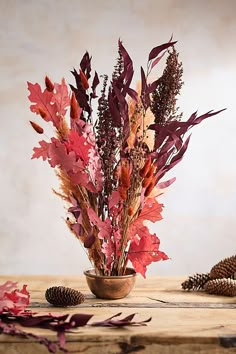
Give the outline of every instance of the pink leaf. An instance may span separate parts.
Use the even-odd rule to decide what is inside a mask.
[[[38,83],[34,84],[32,84],[28,82],[28,88],[30,92],[30,95],[28,96],[29,100],[33,103],[35,103],[30,106],[31,111],[37,113],[35,114],[40,114],[40,115],[46,122],[50,121],[55,125],[53,126],[58,127],[60,122],[59,117],[57,114],[57,108],[56,104],[52,104],[53,98],[53,92],[49,92],[46,88],[42,93],[40,85]]]
[[[157,188],[161,189],[165,188],[169,186],[173,183],[175,182],[176,178],[177,177],[173,177],[173,178],[164,182],[162,182],[158,184],[157,183]]]
[[[0,297],[1,299],[4,295],[6,291],[7,292],[11,291],[15,289],[18,283],[16,282],[8,281],[7,280],[4,284],[0,285]]]
[[[16,314],[24,310],[25,308],[29,303],[29,299],[30,297],[28,292],[26,289],[26,285],[23,286],[21,290],[15,289],[13,290],[17,284],[12,282],[8,281],[0,287],[0,314],[4,311],[10,311],[14,314]]]
[[[121,201],[119,200],[121,200],[119,191],[115,190],[116,191],[113,191],[109,198],[109,209],[111,209]]]
[[[99,232],[98,237],[101,239],[110,239],[111,235],[112,228],[111,227],[111,220],[108,218],[104,221],[101,220],[92,208],[88,208],[87,211],[89,217],[92,224],[97,226],[99,230]]]
[[[33,149],[34,153],[32,156],[32,159],[37,158],[43,157],[41,158],[45,161],[48,157],[48,154],[51,143],[48,143],[43,140],[39,142],[40,147],[36,147]]]
[[[70,107],[70,99],[68,91],[68,88],[65,82],[65,80],[63,77],[61,84],[56,83],[54,84],[55,92],[55,93],[52,98],[52,102],[56,103],[58,114],[64,116],[66,113],[66,109],[69,105]]]
[[[49,148],[49,153],[48,153],[50,160],[50,165],[53,167],[59,166],[63,168],[67,171],[73,170],[73,165],[76,161],[75,153],[71,152],[68,155],[65,145],[58,140],[54,138],[52,138],[52,143]]]

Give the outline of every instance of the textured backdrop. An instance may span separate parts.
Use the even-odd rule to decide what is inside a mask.
[[[161,200],[165,204],[164,219],[152,228],[161,239],[161,249],[171,257],[169,261],[152,264],[147,274],[166,274],[171,275],[204,271],[221,258],[235,253],[236,165],[235,157],[236,145],[236,96],[235,81],[236,76],[235,45],[236,21],[236,1],[232,0],[144,0],[93,0],[0,0],[0,120],[0,162],[1,166],[0,181],[0,273],[5,274],[15,273],[56,274],[79,274],[89,266],[86,256],[78,241],[70,234],[63,220],[65,212],[62,202],[50,190],[57,187],[57,180],[47,163],[30,159],[33,147],[39,139],[27,122],[35,117],[30,113],[26,81],[42,83],[46,73],[56,82],[64,76],[69,82],[73,80],[69,71],[77,66],[86,49],[93,55],[93,65],[100,74],[111,71],[116,58],[117,42],[119,36],[133,59],[136,70],[145,65],[150,48],[169,40],[172,33],[178,42],[176,47],[184,66],[184,85],[179,104],[186,120],[192,112],[198,110],[200,114],[211,109],[229,108],[220,115],[206,121],[194,129],[189,148],[181,164],[171,171],[170,177],[176,176],[177,180]]]

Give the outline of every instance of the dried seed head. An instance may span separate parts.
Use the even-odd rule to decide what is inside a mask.
[[[143,167],[140,171],[140,176],[144,178],[148,172],[150,168],[151,164],[151,159],[149,156],[145,163]]]
[[[127,189],[123,187],[120,187],[119,190],[120,196],[122,200],[126,200],[127,198]]]
[[[43,134],[44,133],[44,129],[41,127],[36,123],[32,121],[29,121],[34,130],[39,134]]]
[[[45,84],[46,88],[49,92],[53,92],[54,88],[54,85],[51,81],[47,75],[45,78]]]
[[[43,119],[46,119],[44,118],[48,115],[47,114],[43,109],[39,107],[38,110],[38,112]]]
[[[133,215],[134,211],[134,210],[131,206],[128,210],[128,215],[131,216]]]
[[[121,171],[121,175],[120,179],[121,185],[122,187],[129,188],[130,186],[130,181],[129,170],[127,165],[122,165]]]
[[[71,119],[78,119],[79,117],[79,108],[77,100],[74,92],[72,92],[70,107],[70,115]]]
[[[152,177],[155,171],[155,167],[156,169],[155,165],[152,165],[147,173],[145,177],[148,177],[146,178]]]
[[[146,187],[152,182],[153,178],[153,176],[148,177],[150,178],[145,177],[142,183],[142,187],[144,188],[148,188]]]
[[[145,191],[144,196],[147,197],[151,194],[152,191],[155,186],[155,183],[152,181],[147,187]]]

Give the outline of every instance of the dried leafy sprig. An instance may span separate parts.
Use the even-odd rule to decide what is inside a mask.
[[[79,70],[74,69],[72,73],[75,79],[75,85],[70,85],[73,94],[68,93],[68,87],[63,79],[61,84],[54,83],[46,76],[44,90],[37,84],[27,84],[30,92],[31,111],[37,114],[45,121],[53,123],[56,133],[49,141],[39,141],[40,147],[34,148],[33,158],[41,158],[48,161],[51,167],[55,169],[61,183],[61,191],[55,192],[69,204],[66,222],[69,228],[82,243],[87,251],[89,258],[98,274],[113,275],[125,274],[127,263],[131,262],[135,270],[145,276],[147,266],[153,262],[168,259],[167,255],[159,249],[160,241],[156,234],[150,233],[145,221],[155,222],[161,219],[162,204],[155,199],[162,193],[162,189],[172,184],[175,178],[163,182],[159,182],[168,171],[181,161],[188,146],[190,136],[185,140],[185,135],[190,129],[204,120],[219,113],[211,111],[199,116],[194,112],[186,122],[179,121],[175,110],[176,97],[182,85],[182,67],[178,60],[178,55],[173,48],[176,42],[171,41],[153,48],[149,54],[146,73],[141,66],[141,87],[137,91],[130,87],[134,73],[133,62],[119,39],[118,46],[118,59],[110,82],[105,74],[101,94],[96,94],[100,79],[95,71],[92,79],[91,56],[86,52],[81,61]],[[149,79],[154,68],[162,58],[168,49],[170,49],[167,64],[162,77],[150,83]],[[94,120],[93,101],[98,97],[98,111]],[[39,125],[31,124],[34,130],[42,135],[44,130]],[[165,114],[165,125],[160,118],[160,114]],[[69,122],[66,113],[69,106],[70,111]]]

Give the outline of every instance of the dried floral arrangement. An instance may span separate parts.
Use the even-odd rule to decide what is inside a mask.
[[[206,273],[197,273],[191,276],[181,284],[183,290],[204,291],[210,294],[216,295],[229,296],[236,296],[236,255],[234,255],[224,259],[220,261],[211,268],[210,272]]]
[[[197,117],[197,112],[193,113],[187,121],[181,121],[182,117],[176,106],[177,98],[183,83],[182,78],[183,69],[174,46],[176,42],[171,41],[153,48],[149,54],[146,71],[141,66],[141,81],[136,90],[130,87],[134,73],[133,62],[119,39],[118,46],[118,58],[110,82],[107,75],[102,75],[101,92],[97,93],[100,80],[96,70],[92,76],[91,57],[87,51],[80,62],[79,73],[75,68],[72,72],[75,79],[75,85],[67,85],[63,78],[60,84],[54,83],[46,76],[45,81],[46,88],[41,89],[40,85],[28,83],[29,99],[32,103],[30,109],[45,121],[51,123],[55,129],[55,136],[39,142],[40,147],[35,147],[32,158],[41,158],[48,161],[60,180],[60,191],[55,193],[68,203],[68,215],[66,222],[71,231],[81,242],[87,251],[89,257],[98,275],[123,275],[130,260],[136,272],[140,273],[145,277],[147,266],[154,262],[168,259],[167,255],[159,249],[160,241],[156,234],[151,234],[145,221],[155,222],[162,219],[161,213],[163,206],[156,198],[162,194],[162,190],[175,182],[175,177],[165,181],[161,181],[165,174],[180,162],[188,146],[190,136],[184,138],[189,129],[219,112],[210,111]],[[154,68],[162,58],[167,53],[166,65],[162,75],[154,80],[150,80]],[[44,129],[35,122],[31,121],[31,125],[37,133],[44,134]],[[97,112],[93,111],[97,101]]]

